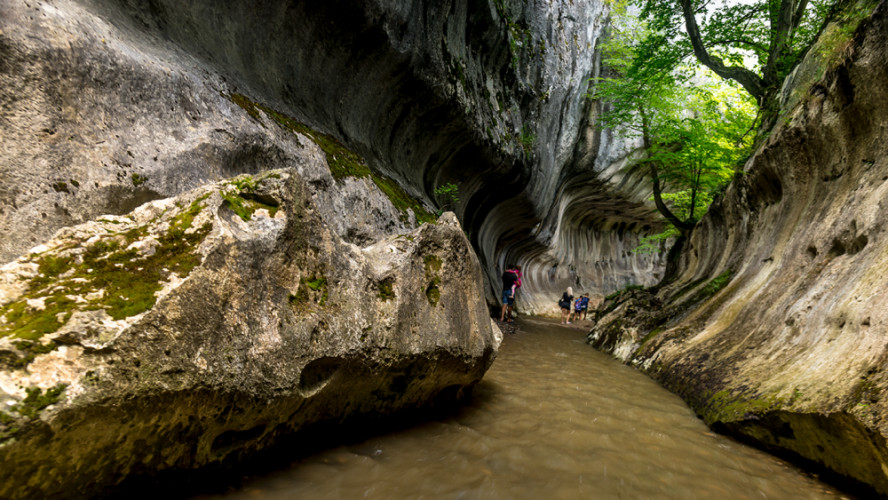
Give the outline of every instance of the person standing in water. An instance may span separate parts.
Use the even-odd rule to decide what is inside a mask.
[[[502,276],[502,305],[500,321],[512,322],[511,315],[514,302],[515,290],[517,287],[518,277],[514,270],[514,266],[509,264]]]
[[[560,301],[559,300],[559,305],[561,308],[561,324],[570,324],[571,311],[570,310],[574,298],[573,291],[571,287],[567,287],[566,291],[564,292]]]
[[[521,288],[522,284],[522,276],[521,267],[518,265],[512,265],[512,271],[516,276],[516,280],[515,285],[513,291],[513,298],[509,313],[509,318],[511,318],[512,313],[515,307],[515,301],[517,298],[517,291]]]
[[[590,302],[589,293],[585,293],[581,298],[581,310],[583,318],[581,319],[585,320],[587,315],[589,303]],[[576,317],[579,318],[579,313]]]

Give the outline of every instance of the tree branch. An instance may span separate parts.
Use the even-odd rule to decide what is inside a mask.
[[[652,162],[649,162],[649,171],[653,184],[653,192],[655,204],[659,212],[683,234],[692,229],[694,225],[681,220],[671,211],[662,199],[662,193],[657,166],[657,162]],[[650,130],[649,118],[643,107],[638,108],[642,123],[642,130],[643,144],[645,151],[651,152],[652,143],[649,130]]]
[[[780,63],[784,56],[788,48],[793,25],[793,15],[796,10],[793,0],[782,0],[777,13],[776,26],[772,24],[772,31],[774,34],[772,38],[767,62],[763,70],[763,79],[766,85],[772,85],[777,83]]]
[[[683,221],[671,211],[662,199],[661,194],[662,190],[659,179],[657,166],[655,162],[649,164],[649,170],[653,183],[653,190],[655,205],[662,215],[680,231],[683,233],[692,230],[695,224],[689,222]]]
[[[745,39],[722,39],[720,40],[716,40],[712,42],[712,45],[723,44],[731,44],[731,43],[743,45],[747,45],[751,47],[759,50],[764,53],[769,53],[766,47],[751,40]]]
[[[798,4],[794,13],[792,23],[791,29],[793,32],[798,29],[804,16],[804,13],[806,9],[808,4],[808,0],[801,0]]]
[[[761,104],[765,93],[764,83],[758,75],[746,68],[734,66],[726,66],[720,58],[711,56],[704,45],[702,39],[691,4],[691,0],[680,0],[687,31],[693,47],[695,55],[699,61],[720,76],[737,82]]]

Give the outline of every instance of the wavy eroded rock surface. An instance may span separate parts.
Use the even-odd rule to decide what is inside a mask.
[[[886,374],[888,307],[885,200],[888,193],[888,138],[886,130],[888,83],[888,9],[882,1],[871,18],[862,25],[840,64],[830,66],[822,80],[796,88],[799,97],[782,122],[746,166],[745,171],[697,227],[680,264],[678,280],[652,293],[635,291],[605,307],[589,341],[648,372],[690,402],[709,424],[775,451],[788,452],[873,487],[880,495],[888,495],[888,472]],[[801,69],[817,74],[817,57],[811,57]]]

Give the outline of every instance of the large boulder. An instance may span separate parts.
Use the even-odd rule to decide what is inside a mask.
[[[191,468],[238,457],[266,447],[312,423],[365,415],[385,415],[445,398],[458,398],[479,381],[494,358],[502,336],[489,318],[484,300],[480,265],[453,214],[363,248],[347,242],[327,226],[299,172],[291,168],[212,183],[179,196],[147,203],[126,216],[107,216],[59,231],[54,238],[1,268],[0,283],[0,498],[22,498],[89,495],[136,472]]]

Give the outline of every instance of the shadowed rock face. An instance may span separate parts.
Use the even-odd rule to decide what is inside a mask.
[[[888,156],[885,118],[888,114],[888,7],[881,1],[872,18],[864,22],[839,65],[827,66],[813,54],[799,70],[819,74],[829,67],[823,80],[795,88],[800,98],[747,165],[744,172],[698,226],[681,261],[679,279],[655,294],[635,292],[630,299],[611,305],[589,337],[593,343],[644,369],[689,401],[708,423],[770,449],[791,453],[873,487],[881,495],[888,495],[888,450],[885,443],[888,415],[885,332],[888,327],[888,296],[884,276],[888,265],[885,198],[888,193]]]

